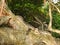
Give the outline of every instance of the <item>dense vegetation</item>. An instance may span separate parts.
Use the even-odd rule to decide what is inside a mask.
[[[8,0],[8,4],[13,13],[14,12],[16,15],[20,15],[24,17],[25,21],[26,21],[31,24],[32,23],[33,26],[35,26],[35,25],[33,25],[34,22],[33,21],[35,21],[34,17],[33,16],[37,16],[41,21],[46,22],[48,24],[49,21],[49,17],[48,17],[48,2],[46,2],[46,4],[44,5],[44,3],[43,0],[42,1],[41,0],[18,0],[18,1],[17,0]],[[53,15],[53,28],[60,29],[60,16],[59,16],[60,14],[55,10],[55,8],[52,7],[53,9],[52,9],[52,15]],[[56,4],[56,5],[59,5],[59,3]],[[60,7],[59,8],[60,8]],[[33,22],[33,23],[32,22]]]
[[[44,6],[44,1],[42,0],[17,0],[19,1],[15,0],[7,0],[9,7],[12,11],[14,13],[17,15],[20,15],[24,17],[25,21],[26,21],[31,24],[34,20],[35,21],[34,17],[32,16],[37,16],[40,20],[47,23],[47,25],[49,21],[48,10],[48,3],[47,1],[45,5]],[[56,11],[54,7],[52,7],[53,9],[52,8],[53,21],[53,28],[60,29],[60,14]],[[60,3],[59,1],[56,5],[60,8],[59,3]],[[33,25],[33,24],[32,23],[32,25]],[[34,26],[35,26],[35,25],[34,24]]]

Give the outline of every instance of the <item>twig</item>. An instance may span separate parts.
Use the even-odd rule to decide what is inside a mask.
[[[35,15],[34,17],[36,20],[37,21],[42,25],[42,30],[44,30],[44,27],[42,21],[40,21]]]
[[[38,24],[40,24],[40,23],[36,21],[32,21]]]

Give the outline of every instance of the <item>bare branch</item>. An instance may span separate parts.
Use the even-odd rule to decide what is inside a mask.
[[[60,14],[60,9],[55,5],[51,2],[49,3],[54,6],[57,10]]]
[[[34,17],[36,20],[37,21],[42,25],[42,31],[44,27],[43,26],[42,20],[41,22],[35,15]]]
[[[54,32],[60,34],[60,30],[56,29],[50,29],[46,31]]]
[[[48,29],[51,29],[52,27],[52,17],[51,8],[51,4],[49,4],[49,11],[50,23],[49,21]]]
[[[51,3],[50,2],[52,1],[49,1],[49,13],[50,21],[48,27],[48,31],[55,32],[59,34],[60,34],[60,30],[54,29],[52,27],[52,16],[51,7]],[[55,5],[54,6],[58,9]]]

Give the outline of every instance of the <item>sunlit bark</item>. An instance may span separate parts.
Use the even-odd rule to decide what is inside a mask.
[[[0,8],[0,16],[2,16],[2,12],[4,7],[5,0],[1,0],[2,5],[1,3]]]
[[[52,29],[52,16],[51,9],[51,5],[49,3],[49,11],[50,23],[49,21],[48,29]]]

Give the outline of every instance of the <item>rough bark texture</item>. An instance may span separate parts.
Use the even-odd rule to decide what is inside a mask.
[[[0,45],[57,45],[55,40],[53,36],[52,38],[52,35],[49,33],[45,31],[38,31],[38,29],[33,27],[31,27],[31,26],[26,24],[21,17],[17,16],[14,15],[7,7],[6,5],[3,10],[3,15],[5,16],[1,16],[0,19]]]

